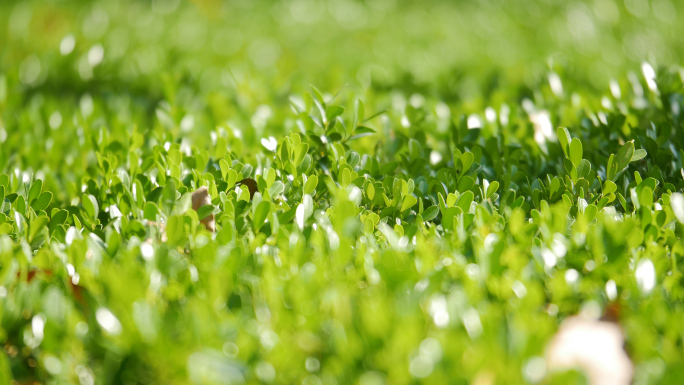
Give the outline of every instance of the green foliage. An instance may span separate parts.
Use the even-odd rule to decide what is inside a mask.
[[[533,370],[562,321],[572,315],[616,312],[639,383],[677,383],[684,375],[681,320],[684,315],[684,122],[684,92],[681,68],[650,69],[643,47],[653,47],[658,62],[676,61],[682,50],[681,5],[659,0],[639,16],[633,2],[617,5],[612,20],[604,2],[568,4],[495,2],[472,7],[444,2],[287,2],[122,2],[0,2],[0,89],[0,369],[0,383],[318,383],[331,384],[488,383],[577,383],[583,375],[574,371],[535,378]],[[207,188],[208,203],[193,210],[192,192]],[[211,233],[201,221],[214,218],[216,231]]]
[[[342,128],[364,120],[363,103],[357,99],[353,116],[334,106],[315,89],[302,98],[312,103],[295,110],[296,125],[304,131],[259,141],[256,158],[251,150],[225,143],[219,159],[206,155],[218,149],[183,148],[174,138],[151,130],[148,137],[171,139],[167,146],[136,144],[137,133],[119,143],[129,142],[126,168],[111,168],[120,162],[114,149],[106,150],[79,172],[80,185],[59,173],[23,184],[14,173],[0,175],[2,249],[3,331],[6,346],[22,348],[48,372],[35,372],[22,355],[8,356],[14,378],[69,377],[65,355],[77,349],[85,353],[93,375],[126,368],[125,359],[163,378],[211,382],[220,374],[251,382],[267,365],[292,380],[306,375],[290,361],[317,362],[320,371],[348,383],[364,373],[353,364],[359,356],[389,355],[407,365],[375,363],[372,367],[390,378],[423,377],[413,362],[425,341],[437,341],[445,358],[433,363],[429,378],[469,378],[479,370],[495,370],[486,362],[474,364],[472,373],[452,372],[447,362],[459,361],[466,350],[492,355],[502,333],[508,339],[527,338],[516,343],[514,354],[497,351],[492,360],[512,360],[522,369],[496,372],[522,380],[527,359],[541,354],[562,319],[587,306],[621,306],[628,345],[638,363],[659,357],[674,366],[679,356],[640,342],[642,336],[670,343],[681,338],[677,331],[665,336],[650,329],[654,312],[673,322],[682,314],[678,309],[684,297],[680,287],[684,228],[682,152],[672,152],[664,163],[644,149],[652,136],[664,138],[654,152],[681,147],[681,138],[672,134],[679,123],[633,127],[630,136],[618,136],[599,124],[557,129],[558,147],[547,141],[548,156],[541,158],[537,145],[503,132],[516,146],[497,141],[492,127],[461,135],[457,128],[439,142],[439,131],[402,131],[399,125],[377,153],[357,153]],[[657,280],[655,287],[645,287],[635,273],[633,261],[652,260]],[[193,211],[190,192],[207,185],[211,203]],[[329,346],[328,321],[348,338],[338,347]],[[199,221],[214,214],[217,234],[210,234]],[[18,293],[35,293],[33,303],[17,303]],[[603,290],[609,280],[618,287],[618,297]],[[119,359],[103,358],[95,353],[104,347]],[[41,341],[34,333],[34,322],[44,323]],[[369,338],[379,345],[360,347],[354,342]],[[161,362],[177,371],[158,370]],[[331,362],[349,369],[338,373]],[[438,162],[428,160],[436,152],[442,156]],[[201,366],[213,359],[218,367]],[[499,323],[504,314],[512,324]],[[104,139],[108,130],[96,131]]]

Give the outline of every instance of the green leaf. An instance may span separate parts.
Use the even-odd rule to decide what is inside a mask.
[[[178,166],[174,164],[170,165],[170,176],[176,178],[176,179],[180,179],[181,173],[179,166]]]
[[[566,127],[560,127],[558,128],[557,129],[557,134],[559,141],[561,147],[564,153],[566,158],[570,159],[570,147],[571,137]]]
[[[351,184],[351,172],[349,168],[344,168],[341,173],[339,177],[339,181],[340,185],[345,186],[349,185],[350,182]]]
[[[143,218],[153,222],[158,220],[157,216],[159,215],[159,210],[156,204],[152,202],[146,202],[144,206],[143,213]]]
[[[296,155],[291,151],[289,141],[286,139],[284,139],[279,141],[280,147],[279,156],[283,163],[293,160],[292,155]]]
[[[235,170],[231,169],[229,170],[228,170],[226,174],[227,178],[226,180],[227,186],[228,189],[232,188],[236,183],[238,180],[238,174]]]
[[[613,181],[615,180],[618,171],[618,167],[616,159],[614,154],[611,154],[608,161],[606,175],[608,180]]]
[[[472,203],[474,199],[474,195],[472,191],[466,191],[459,197],[456,203],[456,206],[460,208],[464,213],[468,213],[470,209],[471,203]]]
[[[417,203],[417,199],[412,195],[406,195],[403,200],[400,211],[402,212],[412,207]]]
[[[354,132],[353,135],[346,139],[349,141],[368,136],[372,135],[376,133],[373,129],[366,127],[362,126],[358,126]]]
[[[270,209],[270,202],[266,201],[261,201],[257,207],[254,213],[253,220],[253,227],[255,231],[259,230],[265,221],[269,213]]]
[[[181,215],[185,213],[186,211],[192,207],[192,194],[188,192],[188,193],[183,194],[174,207],[174,209],[172,213],[174,215]]]
[[[570,147],[570,159],[572,163],[575,167],[578,167],[582,160],[583,153],[582,144],[578,138],[573,138]]]
[[[317,88],[312,85],[311,87],[312,89],[312,93],[310,94],[314,97],[313,98],[314,101],[319,103],[322,107],[325,107],[325,102],[323,97],[321,93]]]
[[[230,165],[228,163],[225,159],[221,159],[219,162],[219,164],[221,172],[223,179],[227,181],[227,175],[230,169]]]
[[[50,234],[52,234],[58,226],[63,224],[67,221],[69,213],[67,210],[59,210],[54,214],[53,214],[51,220],[50,218],[49,226],[49,230]]]
[[[587,178],[591,170],[591,165],[589,161],[585,159],[582,159],[578,167],[577,168],[577,174],[578,178]]]
[[[377,132],[373,129],[365,126],[358,126],[354,131],[355,134],[373,134]]]
[[[641,190],[639,194],[639,201],[640,205],[646,207],[650,209],[653,204],[654,199],[653,194],[653,190],[648,186],[644,186]]]
[[[281,194],[284,190],[284,184],[280,181],[275,181],[268,191],[271,198],[275,197]]]
[[[49,221],[46,216],[37,216],[30,222],[29,229],[28,239],[29,243],[33,243],[33,241],[37,239],[41,239],[42,238],[37,236],[39,236],[41,231],[47,226]]]
[[[449,193],[446,200],[446,206],[449,207],[453,207],[458,199],[460,195],[457,195],[453,193]]]
[[[138,207],[138,208],[142,208],[145,202],[145,196],[144,192],[145,192],[142,184],[139,180],[135,180],[134,184],[133,184],[135,192],[135,202]]]
[[[626,200],[625,199],[622,195],[621,193],[617,193],[617,196],[620,203],[623,208],[623,209],[626,213],[628,209]]]
[[[333,105],[334,106],[329,106],[326,111],[326,118],[328,122],[331,122],[343,113],[345,109],[341,106]]]
[[[206,218],[211,215],[214,211],[215,207],[212,205],[208,204],[203,206],[202,206],[197,209],[197,214],[198,218],[200,221]]]
[[[30,205],[33,201],[37,199],[41,193],[42,189],[42,180],[38,179],[32,185],[29,191],[27,203]]]
[[[631,161],[634,154],[634,145],[633,141],[625,143],[620,149],[616,155],[617,168],[618,172],[622,171],[624,169],[628,166]]]
[[[646,150],[642,149],[639,149],[635,150],[634,154],[631,159],[631,162],[637,161],[643,159],[647,154]]]
[[[168,151],[168,153],[167,158],[170,164],[178,166],[181,164],[182,160],[182,153],[178,150],[172,149]]]
[[[454,223],[455,217],[463,213],[463,210],[459,207],[450,207],[444,212],[442,219],[442,225],[445,229],[450,230],[454,230]]]
[[[363,121],[365,110],[363,102],[359,99],[356,99],[354,109],[355,109],[354,118],[354,122],[353,126],[355,127],[359,125]]]
[[[461,170],[461,174],[465,174],[470,168],[474,160],[474,155],[470,152],[465,152],[460,156],[459,161],[461,166],[462,166]]]
[[[315,190],[317,186],[318,182],[318,177],[315,175],[311,175],[313,176],[310,176],[305,184],[304,189],[304,194],[312,194]]]
[[[238,195],[238,201],[242,201],[249,202],[250,200],[250,196],[251,196],[249,188],[245,185],[244,184],[237,187],[239,188]]]
[[[595,204],[590,204],[585,208],[584,215],[588,222],[592,222],[595,219],[598,212],[598,208]]]
[[[97,219],[99,212],[99,206],[97,201],[95,197],[89,194],[84,194],[82,197],[82,204],[86,213],[91,220]]]
[[[295,157],[294,162],[295,166],[299,166],[302,162],[303,161],[305,156],[308,152],[309,146],[307,143],[301,143],[296,147],[295,152]]]
[[[38,211],[45,210],[51,202],[53,195],[51,192],[44,192],[40,194],[40,195],[31,205],[32,208],[36,211]]]
[[[414,160],[420,157],[421,153],[421,147],[419,143],[419,142],[414,139],[410,139],[409,142],[409,155],[411,160]]]
[[[470,176],[462,176],[458,183],[457,190],[461,192],[469,190],[473,187],[475,183],[473,178]]]
[[[489,184],[489,185],[486,192],[486,197],[484,198],[488,199],[498,190],[499,186],[499,182],[498,181],[494,181]],[[464,211],[466,211],[465,208]]]
[[[382,110],[373,114],[369,117],[364,119],[361,123],[364,123],[369,121],[380,115],[381,115],[388,111],[386,110]]]
[[[277,176],[275,169],[271,168],[270,168],[265,178],[264,178],[266,182],[266,187],[269,188],[273,185],[276,180]]]
[[[172,245],[176,245],[180,243],[184,240],[185,236],[185,226],[184,221],[182,216],[172,215],[168,220],[166,225],[166,229],[167,241]]]
[[[604,182],[603,193],[603,195],[607,195],[611,193],[614,193],[617,189],[617,185],[612,181],[608,180]]]
[[[439,208],[436,206],[432,206],[423,211],[422,216],[424,221],[429,221],[433,220],[437,216],[439,212]]]

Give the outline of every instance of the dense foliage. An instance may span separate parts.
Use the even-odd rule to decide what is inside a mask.
[[[637,383],[677,383],[684,375],[684,293],[682,267],[684,260],[684,73],[679,67],[657,68],[641,60],[648,52],[630,53],[611,68],[589,64],[597,41],[610,51],[618,38],[645,25],[652,29],[655,60],[677,63],[677,7],[661,0],[639,17],[639,1],[626,1],[627,9],[604,0],[592,6],[622,14],[623,24],[581,2],[563,9],[529,4],[509,13],[465,7],[458,30],[469,27],[467,15],[497,18],[512,39],[539,42],[541,53],[524,44],[508,68],[495,60],[503,53],[491,46],[486,61],[448,56],[441,61],[382,61],[394,48],[355,57],[355,44],[326,47],[324,43],[366,33],[383,43],[398,33],[414,51],[430,58],[458,39],[445,38],[433,47],[422,44],[447,23],[433,23],[412,4],[340,2],[351,9],[330,8],[344,27],[325,28],[327,16],[306,20],[306,4],[287,3],[293,18],[324,34],[314,46],[281,15],[285,3],[234,3],[237,14],[255,22],[271,14],[280,24],[263,28],[270,40],[250,36],[253,26],[225,24],[230,6],[212,16],[213,3],[63,2],[0,4],[7,49],[0,53],[0,354],[0,383],[212,383],[396,384],[419,383],[578,383],[581,373],[550,373],[544,363],[545,348],[563,320],[577,313],[596,318],[607,313],[622,326]],[[541,11],[553,16],[546,29],[558,18],[584,27],[537,38],[522,20]],[[564,39],[573,39],[580,59],[561,56],[560,64],[524,67],[540,56],[552,55]],[[397,16],[420,27],[410,39],[390,27]],[[193,209],[193,191],[205,186],[212,204]],[[387,67],[383,77],[371,79],[373,59]],[[332,90],[330,94],[304,84],[312,79]],[[66,34],[77,19],[84,36]],[[193,32],[211,43],[194,47]],[[436,2],[435,7],[449,15],[453,6]],[[222,27],[239,38],[220,40]],[[605,67],[615,71],[614,79],[602,77]],[[367,25],[349,27],[365,14]],[[360,80],[343,89],[340,83],[356,77]],[[170,39],[160,44],[165,30],[174,30]],[[591,28],[581,23],[587,17],[595,21]],[[475,51],[478,39],[465,42]],[[473,70],[473,76],[449,71]]]

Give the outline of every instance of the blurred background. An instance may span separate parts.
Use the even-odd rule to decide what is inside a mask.
[[[610,80],[648,60],[655,67],[680,63],[684,45],[683,3],[670,0],[515,1],[495,0],[469,1],[328,0],[236,1],[201,0],[103,1],[32,0],[28,1],[3,1],[0,5],[0,69],[11,77],[18,77],[26,88],[65,94],[87,89],[126,88],[144,97],[161,97],[170,77],[175,86],[190,85],[204,95],[215,91],[233,97],[241,86],[257,94],[297,92],[310,84],[332,92],[344,85],[365,89],[402,88],[436,92],[447,98],[467,98],[497,86],[500,82],[532,86],[552,68],[598,89],[606,88]]]

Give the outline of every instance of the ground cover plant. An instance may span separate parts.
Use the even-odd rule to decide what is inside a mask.
[[[318,5],[313,2],[5,2],[0,9],[0,119],[0,383],[377,384],[601,383],[583,346],[563,347],[563,334],[581,319],[586,328],[615,326],[624,345],[582,340],[597,355],[626,377],[621,383],[680,383],[684,373],[683,283],[684,235],[684,72],[679,66],[681,5],[667,1],[605,1],[559,5],[522,1],[516,8],[490,1],[480,5],[370,1]],[[477,35],[463,37],[466,29],[508,38],[516,53]],[[440,18],[452,15],[462,22],[455,27]]]

